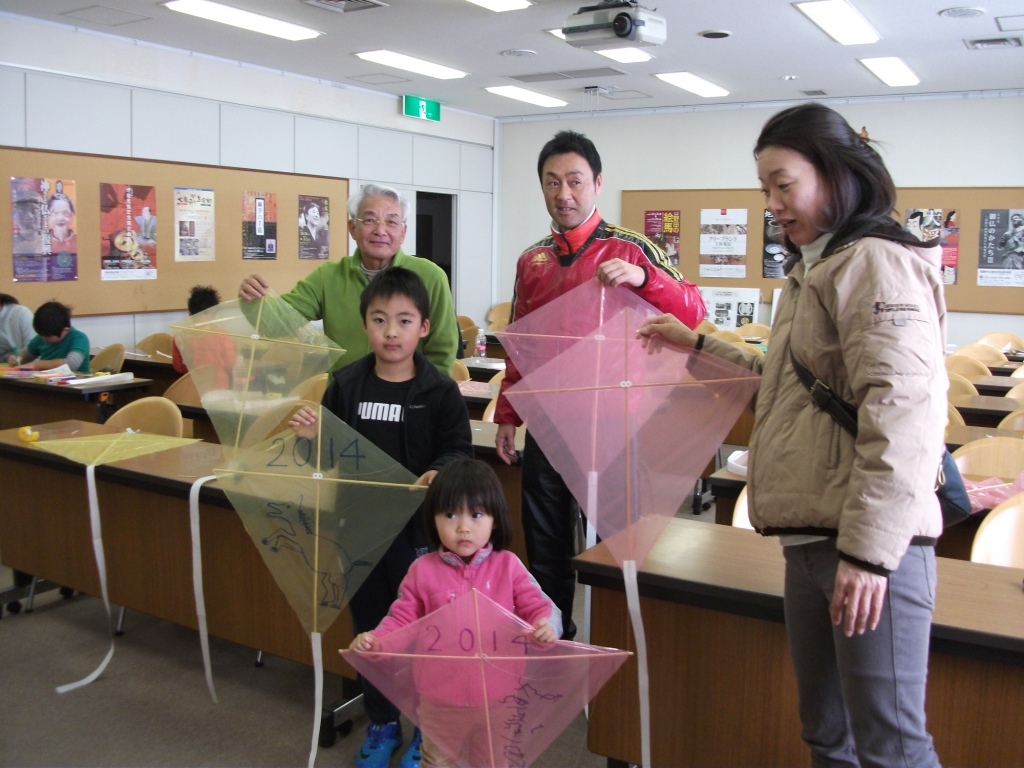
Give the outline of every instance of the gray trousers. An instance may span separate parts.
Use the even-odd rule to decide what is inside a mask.
[[[911,546],[889,579],[879,627],[849,638],[830,622],[829,610],[839,559],[834,539],[784,547],[786,564],[784,600],[786,628],[797,681],[803,738],[812,751],[811,766],[858,766],[862,768],[932,768],[940,765],[925,723],[925,699],[930,629],[936,582],[934,547]]]

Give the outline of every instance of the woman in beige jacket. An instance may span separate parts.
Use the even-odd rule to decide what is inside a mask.
[[[669,315],[650,320],[639,332],[650,352],[665,344],[704,350],[762,371],[748,469],[751,523],[764,534],[781,537],[786,563],[784,599],[787,633],[797,679],[804,738],[815,766],[935,766],[939,764],[925,725],[925,688],[935,581],[934,543],[943,526],[934,488],[943,448],[946,378],[944,370],[945,314],[938,242],[923,244],[891,220],[896,188],[876,150],[836,112],[820,104],[806,104],[779,112],[765,124],[754,151],[767,208],[781,225],[792,257],[764,362],[730,344],[695,334]],[[858,430],[855,438],[812,402],[794,367],[794,358],[856,409]]]

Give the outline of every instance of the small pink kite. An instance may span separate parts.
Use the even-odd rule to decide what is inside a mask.
[[[629,652],[559,640],[548,647],[534,644],[526,635],[532,630],[527,623],[474,589],[434,612],[379,639],[379,649],[366,653],[341,650],[343,657],[372,682],[450,759],[461,765],[488,768],[529,765],[550,745],[625,661]]]
[[[650,765],[650,733],[646,654],[636,581],[636,570],[692,489],[759,384],[758,375],[707,353],[670,349],[648,355],[635,336],[644,319],[662,314],[630,290],[601,287],[595,278],[511,324],[497,334],[523,377],[505,393],[554,468],[559,472],[586,515],[623,570],[625,587],[636,639],[640,677],[641,749],[644,767]]]

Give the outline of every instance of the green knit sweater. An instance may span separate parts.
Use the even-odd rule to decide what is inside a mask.
[[[282,298],[308,320],[323,320],[324,333],[346,351],[334,367],[339,368],[366,355],[371,351],[359,312],[360,295],[369,281],[360,266],[360,256],[358,248],[355,253],[336,262],[324,263],[312,272]],[[429,260],[409,255],[399,250],[390,265],[408,268],[422,278],[430,299],[430,333],[420,342],[419,349],[440,371],[450,375],[459,341],[459,331],[447,276],[441,268]]]

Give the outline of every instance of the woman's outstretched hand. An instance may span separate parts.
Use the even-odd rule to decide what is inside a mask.
[[[697,342],[698,334],[686,326],[674,316],[670,314],[665,314],[645,320],[637,332],[637,337],[640,341],[642,346],[651,354],[661,351],[661,347],[694,348]]]

